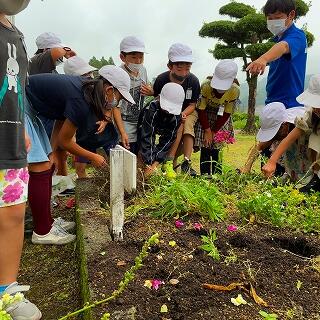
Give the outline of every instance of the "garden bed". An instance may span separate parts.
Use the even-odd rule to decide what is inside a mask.
[[[159,232],[161,236],[159,244],[151,248],[150,253],[143,266],[125,292],[116,300],[108,305],[100,307],[95,314],[101,316],[106,310],[119,316],[129,309],[136,311],[133,319],[263,319],[258,314],[260,310],[278,314],[280,319],[319,319],[320,311],[319,297],[320,289],[320,274],[310,258],[320,255],[320,239],[260,225],[249,225],[234,232],[227,231],[226,223],[214,224],[218,238],[216,244],[220,254],[220,261],[215,261],[198,247],[202,244],[199,232],[194,231],[191,225],[178,229],[172,224],[144,217],[140,217],[125,225],[125,241],[120,243],[108,243],[105,255],[98,254],[88,261],[89,275],[95,298],[103,298],[111,294],[117,287],[127,269],[132,265],[144,242],[152,233]],[[202,286],[206,283],[226,286],[232,283],[252,283],[259,296],[267,303],[269,307],[258,306],[250,296],[240,289],[229,292],[211,291]],[[157,291],[144,286],[146,280],[158,279],[164,282]],[[237,307],[231,303],[231,298],[236,298],[239,292],[248,303]],[[168,308],[168,313],[161,313],[160,308],[165,304]],[[175,286],[169,283],[175,278],[179,281]],[[170,246],[169,241],[176,241],[176,246]],[[113,319],[127,319],[121,316]]]
[[[313,320],[320,319],[319,295],[320,291],[320,261],[315,258],[320,255],[320,240],[318,235],[314,233],[305,234],[282,228],[277,228],[265,223],[249,222],[244,224],[237,215],[230,216],[223,222],[216,223],[210,222],[194,214],[188,216],[182,228],[176,228],[174,219],[162,221],[144,214],[135,217],[125,223],[123,242],[108,242],[95,247],[87,256],[88,280],[92,301],[101,300],[111,295],[116,290],[126,271],[132,266],[145,241],[154,233],[160,233],[160,242],[150,248],[148,257],[144,261],[143,266],[123,294],[110,303],[92,309],[94,320],[99,319],[107,310],[111,315],[111,319],[223,319],[265,319],[258,313],[262,310],[270,314],[277,314],[279,319],[304,319]],[[203,244],[201,236],[208,234],[209,230],[215,230],[217,237],[215,244],[220,256],[220,261],[215,260],[199,247]],[[105,230],[107,213],[102,220],[99,215],[93,213],[82,221],[91,230]],[[228,286],[232,283],[241,283],[245,289],[238,287],[231,291],[216,291],[205,288],[204,284]],[[245,288],[250,289],[250,285],[256,293],[268,306],[257,304]],[[240,294],[248,304],[236,306],[231,302],[231,298],[236,298]],[[148,280],[162,280],[158,290],[148,288]],[[194,229],[194,222],[201,222],[202,226],[200,232]],[[237,231],[228,231],[228,224],[238,225]],[[81,195],[82,203],[86,202],[85,196]]]

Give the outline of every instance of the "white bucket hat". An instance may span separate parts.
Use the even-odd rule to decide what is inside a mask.
[[[118,90],[124,99],[133,104],[135,104],[135,102],[130,93],[129,94],[130,88],[130,78],[127,72],[125,71],[121,68],[117,66],[111,65],[106,65],[99,69],[98,73],[109,82],[112,86]]]
[[[120,52],[126,52],[124,53],[134,52],[138,52],[145,53],[145,45],[143,41],[135,36],[127,36],[121,41],[120,46]]]
[[[68,58],[64,63],[64,70],[65,74],[69,75],[80,76],[94,71],[98,69],[91,66],[85,61],[81,58],[77,56],[75,56]]]
[[[260,115],[260,121],[261,127],[258,132],[257,137],[257,141],[263,142],[270,141],[276,135],[282,124],[282,123],[286,122],[287,116],[286,108],[283,103],[278,102],[274,102],[266,105],[263,109]]]
[[[50,32],[46,32],[41,34],[36,38],[36,44],[39,50],[40,49],[44,49],[59,48],[68,47],[67,45],[63,44],[61,40],[55,33]]]
[[[288,122],[294,124],[297,117],[302,117],[306,111],[306,108],[304,107],[295,107],[287,109],[286,110],[286,122]]]
[[[226,60],[221,60],[217,65],[214,72],[211,82],[211,87],[215,89],[222,90],[229,90],[231,87],[233,82],[237,75],[238,69],[238,67],[236,63],[231,59],[224,59]]]
[[[164,85],[160,93],[160,103],[161,109],[165,110],[169,113],[175,115],[179,115],[181,112],[183,103],[185,98],[185,94],[184,90],[182,86],[176,83],[171,82]]]
[[[310,79],[308,88],[300,95],[298,96],[296,100],[300,103],[306,106],[316,108],[320,108],[320,74],[316,74],[318,75],[313,75]]]
[[[192,53],[192,49],[188,46],[181,43],[176,43],[170,46],[168,53],[168,58],[171,62],[175,63],[176,62],[187,62],[191,63],[194,62],[193,54]]]

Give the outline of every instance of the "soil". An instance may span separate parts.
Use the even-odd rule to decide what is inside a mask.
[[[27,284],[31,286],[30,291],[26,293],[27,298],[38,306],[43,315],[42,320],[56,320],[70,312],[79,308],[80,304],[79,280],[78,265],[75,248],[75,243],[61,246],[39,245],[33,245],[31,242],[31,233],[26,233],[19,277],[18,281],[22,284]],[[56,217],[60,216],[69,220],[74,220],[74,209],[66,209],[66,201],[70,198],[57,198],[59,206],[53,210],[53,216]],[[30,228],[30,224],[25,227]]]
[[[109,296],[116,289],[124,274],[134,263],[134,258],[138,255],[145,240],[155,232],[159,232],[161,236],[160,244],[152,247],[143,267],[138,271],[135,278],[122,295],[112,302],[97,309],[96,319],[108,310],[112,315],[111,319],[170,319],[174,320],[221,319],[243,320],[264,319],[257,314],[262,310],[277,314],[280,319],[302,319],[311,320],[320,319],[320,273],[312,265],[312,258],[320,255],[320,239],[318,235],[307,235],[277,228],[262,224],[250,224],[242,226],[239,221],[229,221],[240,226],[238,230],[234,232],[227,231],[228,223],[204,224],[201,232],[194,231],[191,222],[198,222],[196,215],[180,229],[175,228],[174,221],[163,222],[146,216],[140,216],[125,224],[123,242],[111,242],[105,247],[106,255],[97,254],[89,258],[89,277],[95,300]],[[267,303],[268,307],[259,306],[244,290],[237,289],[230,292],[212,291],[204,288],[203,284],[207,283],[226,286],[235,282],[241,282],[253,286],[259,296]],[[218,237],[216,244],[220,254],[220,261],[216,261],[198,247],[202,244],[201,235],[207,233],[209,229],[215,229]],[[150,289],[144,286],[145,280],[159,279],[165,282],[158,290]],[[249,303],[237,307],[231,303],[231,298],[236,298],[239,293]],[[133,311],[134,317],[118,316],[129,310]],[[168,313],[161,313],[160,308],[164,303],[168,308]],[[176,279],[180,282],[175,285],[170,284],[170,279]],[[173,248],[168,243],[173,240],[177,243]],[[99,223],[95,218],[94,224]]]

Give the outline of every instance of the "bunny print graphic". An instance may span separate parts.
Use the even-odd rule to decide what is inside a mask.
[[[8,90],[14,90],[15,93],[18,93],[18,85],[17,87],[19,69],[19,65],[16,59],[17,58],[16,53],[16,48],[14,44],[12,44],[8,43],[8,54],[9,58],[7,62],[7,66],[8,86]]]
[[[19,73],[20,69],[19,65],[17,61],[17,53],[16,46],[13,44],[7,43],[8,53],[8,57],[6,70],[6,74],[4,78],[3,83],[0,90],[0,108],[5,95],[10,91],[18,95],[18,103],[19,107],[23,112],[23,97],[20,80],[19,79]]]

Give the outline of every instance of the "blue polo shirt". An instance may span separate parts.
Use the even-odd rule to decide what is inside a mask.
[[[279,42],[284,41],[288,43],[290,49],[290,53],[284,55],[278,59],[270,63],[270,67],[266,87],[267,95],[266,104],[273,102],[281,102],[288,108],[296,107],[301,105],[295,100],[304,90],[305,75],[306,71],[307,49],[307,40],[304,31],[296,27],[293,23],[280,37],[278,36],[274,38],[275,42]]]

